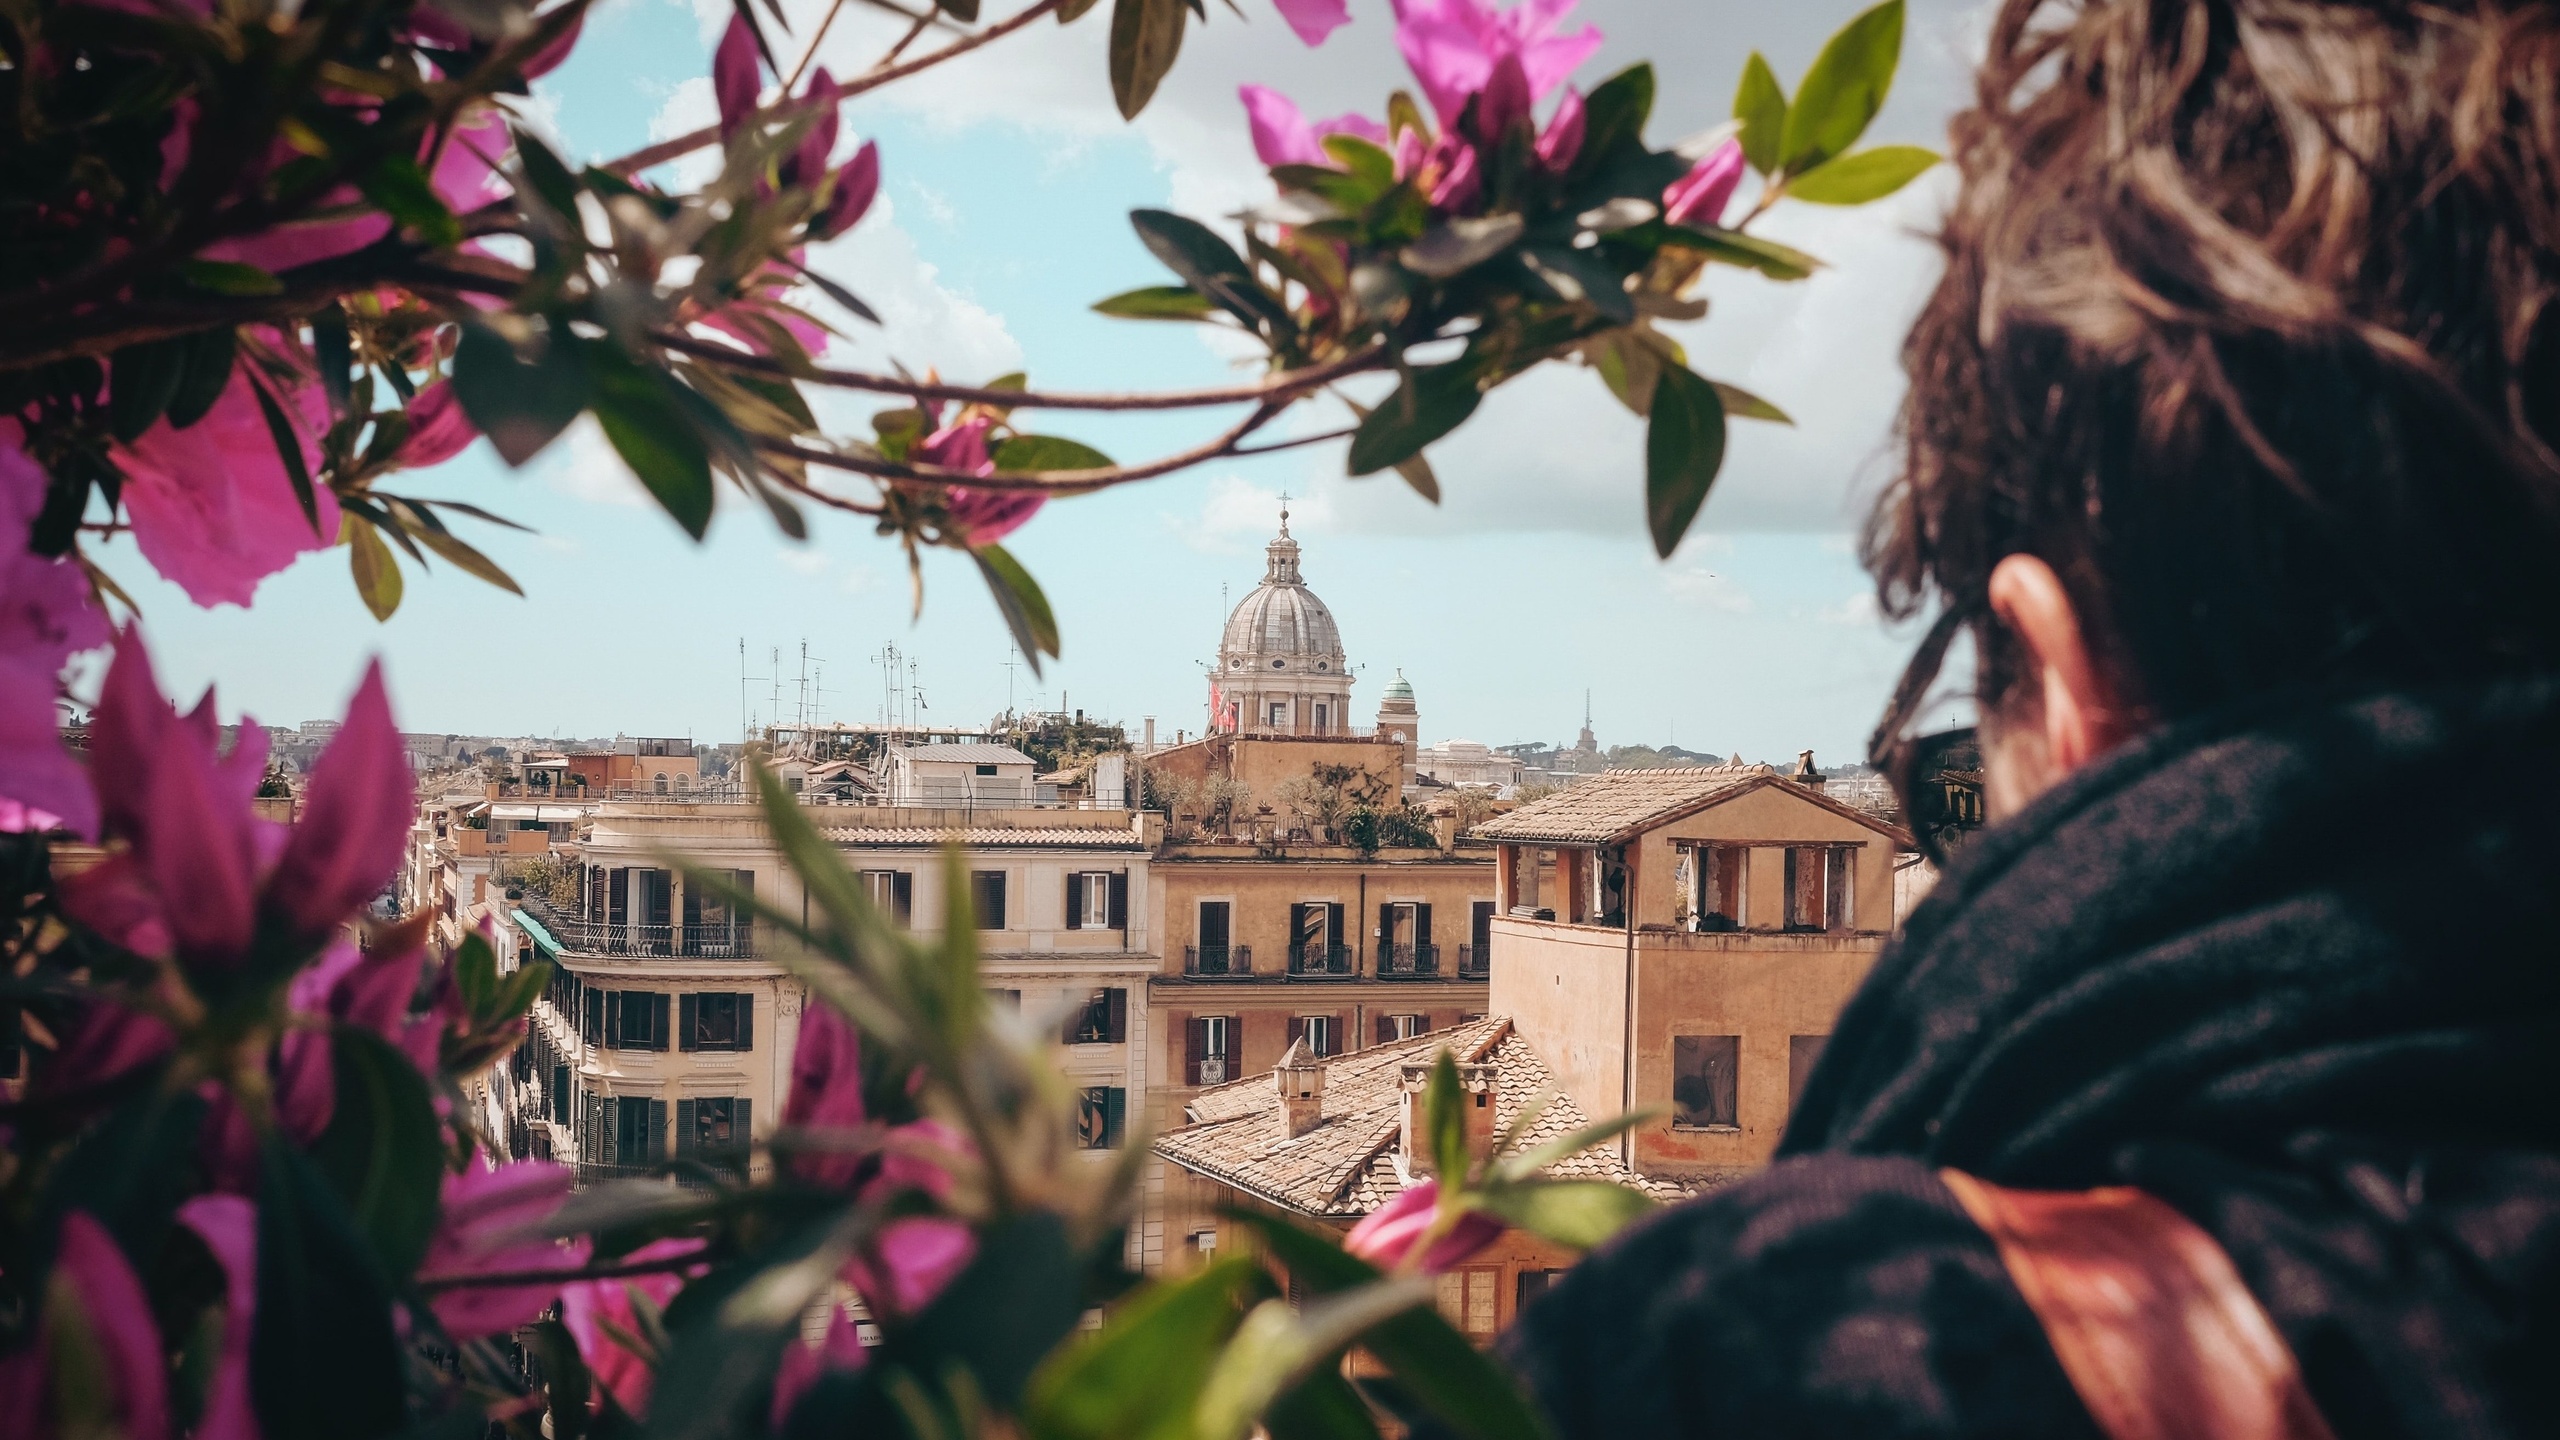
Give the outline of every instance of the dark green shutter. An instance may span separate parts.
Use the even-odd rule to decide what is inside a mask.
[[[657,1051],[664,1051],[669,1049],[671,996],[663,992],[653,993],[650,1000],[652,1027],[652,1043],[648,1048]],[[664,1102],[657,1102],[662,1110]]]
[[[654,1163],[665,1159],[668,1127],[668,1107],[664,1100],[651,1099],[646,1102],[649,1131],[647,1143],[649,1161]]]
[[[1083,928],[1083,915],[1086,887],[1086,876],[1081,872],[1070,871],[1066,877],[1066,929],[1075,930]]]
[[[605,1048],[621,1048],[624,1035],[624,992],[610,991],[604,993],[603,1042]]]
[[[1125,932],[1129,927],[1128,917],[1129,877],[1125,869],[1111,875],[1108,905],[1108,922],[1111,929]]]
[[[1122,1145],[1125,1123],[1125,1109],[1126,1089],[1114,1086],[1104,1090],[1105,1107],[1104,1148],[1117,1149]]]
[[[677,1010],[677,1043],[680,1050],[690,1051],[696,1049],[699,1030],[699,997],[692,993],[685,993],[679,999]]]
[[[742,1052],[753,1049],[753,1021],[755,1006],[755,996],[751,993],[742,993],[737,996],[737,1049]]]
[[[674,1154],[680,1159],[693,1157],[697,1147],[697,1102],[690,1099],[679,1099],[675,1106]]]
[[[1126,1043],[1127,1037],[1128,990],[1124,988],[1114,987],[1107,990],[1107,1038],[1109,1043]]]
[[[732,1141],[735,1161],[741,1168],[745,1165],[752,1137],[751,1118],[751,1099],[740,1097],[731,1101],[732,1111]]]

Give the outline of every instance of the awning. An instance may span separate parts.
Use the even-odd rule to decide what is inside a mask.
[[[539,807],[533,804],[519,803],[499,803],[491,805],[490,818],[494,820],[535,820],[539,818]]]
[[[563,952],[559,942],[537,921],[523,910],[510,911],[513,922],[541,949],[554,959],[560,957]]]
[[[583,811],[578,806],[557,804],[539,805],[531,803],[509,802],[493,804],[490,809],[490,819],[504,821],[532,821],[550,823],[571,823],[583,818]]]

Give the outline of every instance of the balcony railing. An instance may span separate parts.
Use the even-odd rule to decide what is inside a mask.
[[[1287,973],[1294,978],[1348,978],[1356,974],[1356,964],[1350,947],[1341,945],[1309,944],[1292,944],[1289,949]]]
[[[1440,976],[1441,946],[1425,944],[1381,944],[1378,954],[1377,973],[1379,979],[1436,979]]]
[[[643,924],[589,920],[563,913],[547,902],[530,896],[519,903],[568,953],[620,957],[666,957],[746,959],[754,955],[753,921],[743,918],[687,924]]]
[[[1487,948],[1471,944],[1464,944],[1459,947],[1458,966],[1458,978],[1465,980],[1489,979],[1489,954]]]
[[[1195,946],[1185,946],[1184,975],[1198,977],[1250,977],[1253,973],[1251,946]]]

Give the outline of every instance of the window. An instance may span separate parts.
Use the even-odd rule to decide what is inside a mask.
[[[689,1050],[722,1051],[752,1050],[753,995],[736,993],[682,995],[678,1007],[679,1048]]]
[[[655,1164],[665,1160],[666,1102],[629,1095],[628,1097],[604,1097],[597,1102],[601,1110],[599,1126],[606,1148],[602,1163],[635,1166]]]
[[[1426,1014],[1381,1014],[1377,1022],[1377,1041],[1383,1043],[1418,1038],[1429,1033],[1431,1027]]]
[[[986,764],[975,764],[974,773],[981,777],[994,777],[998,775],[998,766],[991,763]]]
[[[1240,1017],[1222,1015],[1206,1016],[1185,1016],[1178,1013],[1172,1016],[1168,1034],[1179,1033],[1183,1038],[1183,1065],[1177,1083],[1196,1086],[1220,1085],[1238,1077]]]
[[[881,913],[892,917],[901,928],[911,926],[913,902],[912,874],[906,871],[873,869],[859,871],[859,879],[866,897]]]
[[[1706,1129],[1738,1128],[1737,1085],[1739,1039],[1735,1036],[1676,1036],[1674,1040],[1674,1123],[1677,1128]]]
[[[1303,1039],[1310,1054],[1317,1056],[1329,1056],[1339,1053],[1339,1039],[1337,1018],[1330,1015],[1313,1015],[1293,1018],[1292,1023],[1293,1039]]]
[[[664,772],[656,772],[654,776],[654,792],[663,796],[669,792],[669,776]]]
[[[1523,1308],[1547,1292],[1563,1279],[1567,1272],[1559,1269],[1523,1270],[1517,1276],[1516,1308]]]
[[[1502,1271],[1497,1267],[1467,1267],[1441,1273],[1437,1278],[1436,1304],[1443,1318],[1470,1337],[1483,1338],[1494,1336],[1498,1328],[1498,1291]]]
[[[603,1044],[608,1048],[657,1051],[668,1050],[670,997],[665,993],[610,991],[603,993]]]
[[[1080,1011],[1070,1019],[1063,1039],[1069,1044],[1118,1044],[1126,1041],[1128,991],[1123,987],[1095,990]]]
[[[692,785],[692,778],[690,774],[683,772],[678,772],[674,778],[674,788],[679,792],[686,792],[690,790]]]
[[[1855,847],[1835,846],[1813,847],[1790,847],[1785,851],[1787,905],[1784,928],[1795,931],[1839,931],[1849,929],[1854,920],[1852,903]]]
[[[1749,850],[1739,846],[1701,846],[1689,852],[1690,907],[1695,928],[1704,931],[1729,931],[1745,925],[1745,879]]]
[[[1124,1134],[1126,1093],[1123,1087],[1085,1087],[1078,1092],[1075,1141],[1077,1148],[1099,1150],[1119,1148]]]
[[[1269,724],[1275,728],[1283,726],[1286,722],[1287,706],[1284,702],[1272,702],[1269,708]]]
[[[1797,1035],[1791,1037],[1788,1103],[1790,1118],[1794,1114],[1806,1082],[1819,1059],[1827,1043],[1828,1035]]]
[[[675,1149],[677,1156],[741,1162],[750,1137],[751,1100],[741,1097],[682,1099],[676,1104]]]
[[[1326,733],[1329,719],[1329,708],[1327,704],[1319,703],[1313,706],[1313,728],[1316,733]]]
[[[1008,1014],[1019,1015],[1021,1007],[1021,991],[1017,988],[990,988],[984,992],[992,1007]]]
[[[1125,929],[1127,925],[1127,876],[1125,872],[1090,871],[1069,873],[1066,883],[1066,929]]]
[[[970,898],[976,918],[976,928],[983,930],[1002,930],[1006,928],[1006,874],[1001,871],[972,871],[970,877]]]

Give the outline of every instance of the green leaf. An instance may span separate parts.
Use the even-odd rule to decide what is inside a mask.
[[[1698,251],[1712,260],[1757,270],[1778,281],[1806,279],[1822,263],[1803,252],[1764,238],[1737,231],[1664,225],[1662,243]]]
[[[1250,1311],[1199,1390],[1192,1434],[1199,1440],[1243,1440],[1276,1398],[1383,1323],[1431,1303],[1434,1291],[1430,1279],[1418,1276],[1395,1280],[1382,1280],[1330,1296],[1299,1311],[1281,1299],[1267,1300]]]
[[[1426,1115],[1430,1152],[1438,1173],[1454,1184],[1468,1173],[1469,1161],[1466,1128],[1467,1097],[1462,1088],[1453,1053],[1444,1047],[1436,1055],[1426,1091]]]
[[[1793,419],[1778,406],[1750,391],[1722,382],[1710,382],[1720,397],[1728,417],[1760,420],[1793,426]]]
[[[1065,0],[1054,13],[1059,23],[1063,25],[1080,18],[1094,7],[1098,0]]]
[[[1213,1367],[1220,1349],[1239,1324],[1246,1300],[1267,1297],[1271,1287],[1265,1272],[1251,1257],[1233,1256],[1217,1261],[1185,1280],[1148,1285],[1110,1311],[1102,1331],[1054,1352],[1033,1377],[1025,1418],[1037,1440],[1178,1440],[1189,1432],[1190,1404]]]
[[[1640,63],[1619,72],[1594,88],[1585,101],[1585,140],[1574,167],[1576,174],[1591,174],[1625,145],[1641,145],[1641,135],[1655,97],[1656,79],[1650,64]]]
[[[1381,1433],[1368,1405],[1340,1369],[1319,1369],[1274,1401],[1264,1416],[1264,1426],[1272,1440],[1377,1440]]]
[[[1430,1411],[1470,1440],[1547,1440],[1547,1429],[1507,1374],[1434,1311],[1421,1310],[1392,1319],[1361,1342]],[[1381,1272],[1341,1249],[1338,1235],[1314,1232],[1288,1219],[1265,1213],[1230,1209],[1225,1218],[1259,1235],[1265,1248],[1286,1267],[1292,1280],[1317,1294],[1331,1294],[1378,1280]]]
[[[580,229],[581,222],[577,199],[581,186],[564,161],[541,139],[521,127],[513,127],[512,131],[519,164],[529,187],[567,228],[573,231]]]
[[[606,340],[589,344],[587,358],[596,417],[616,451],[666,511],[697,541],[705,534],[713,511],[714,491],[707,447],[668,378],[631,360]]]
[[[330,1122],[312,1149],[312,1158],[346,1204],[348,1215],[387,1275],[409,1277],[423,1257],[438,1214],[443,1158],[440,1129],[426,1081],[401,1053],[370,1031],[345,1025],[330,1034],[336,1098]]]
[[[935,1369],[954,1362],[965,1365],[987,1398],[1008,1410],[1018,1405],[1039,1366],[1072,1331],[1085,1309],[1082,1261],[1059,1215],[1034,1210],[979,1231],[977,1256],[925,1312],[873,1354],[894,1363],[911,1356],[928,1360]]]
[[[1320,143],[1325,152],[1339,162],[1347,172],[1377,193],[1381,193],[1396,182],[1395,161],[1387,151],[1374,143],[1354,135],[1336,134],[1324,137]]]
[[[249,387],[256,398],[273,444],[307,522],[316,536],[320,530],[314,486],[302,451],[299,434],[264,384],[253,373]]]
[[[1522,249],[1521,261],[1567,301],[1587,303],[1603,318],[1621,326],[1635,320],[1634,303],[1624,287],[1622,277],[1603,262],[1595,250],[1579,250],[1564,246],[1533,246]]]
[[[508,573],[484,554],[448,531],[421,529],[416,532],[416,538],[456,567],[496,587],[520,596],[524,593]]]
[[[1858,205],[1892,194],[1938,162],[1939,155],[1921,146],[1886,145],[1842,154],[1786,182],[1783,193],[1789,198],[1826,205]]]
[[[1005,471],[1032,472],[1109,468],[1113,463],[1110,458],[1092,447],[1071,439],[1037,435],[1018,435],[1000,442],[991,455],[996,468]]]
[[[1746,160],[1756,172],[1766,176],[1778,164],[1787,114],[1787,101],[1784,90],[1765,58],[1757,50],[1748,57],[1739,82],[1733,106],[1733,117],[1743,123],[1739,137]]]
[[[1632,413],[1641,416],[1649,415],[1658,378],[1666,363],[1684,363],[1680,347],[1666,336],[1648,328],[1623,327],[1587,341],[1584,352],[1612,392]]]
[[[974,23],[978,20],[980,11],[979,0],[936,0],[937,8],[964,23]]]
[[[332,300],[311,317],[314,360],[331,417],[343,417],[348,411],[351,393],[352,343],[344,309]]]
[[[112,355],[109,413],[110,430],[117,440],[130,443],[152,427],[168,409],[187,376],[192,350],[192,336],[126,346]]]
[[[167,405],[166,416],[173,429],[184,430],[203,418],[228,386],[236,353],[236,329],[223,328],[201,332],[187,338],[184,375]]]
[[[1684,366],[1666,366],[1655,388],[1648,432],[1646,506],[1648,526],[1659,556],[1670,557],[1700,510],[1720,468],[1725,446],[1725,414],[1716,389]]]
[[[328,1178],[281,1136],[271,1136],[260,1149],[262,1173],[257,1189],[255,1250],[257,1311],[250,1339],[250,1377],[260,1433],[268,1440],[353,1440],[390,1435],[407,1424],[399,1345],[393,1329],[393,1296],[372,1251]]]
[[[1478,1207],[1511,1225],[1570,1247],[1587,1250],[1602,1244],[1623,1227],[1653,1210],[1654,1202],[1639,1190],[1606,1181],[1520,1181],[1479,1192]]]
[[[466,1008],[465,1013],[474,1017],[480,1016],[497,990],[499,980],[495,951],[486,938],[475,932],[467,934],[451,962],[457,988]]]
[[[1525,220],[1517,213],[1506,213],[1478,218],[1455,218],[1430,228],[1400,252],[1398,258],[1410,271],[1433,278],[1449,278],[1495,257],[1515,244],[1525,230]]]
[[[283,285],[274,275],[261,268],[243,263],[196,259],[184,262],[180,268],[181,276],[193,287],[219,294],[238,296],[259,296],[282,293]]]
[[[1387,122],[1391,138],[1410,131],[1422,136],[1427,143],[1432,137],[1431,127],[1413,96],[1402,88],[1391,93],[1387,105]]]
[[[1040,657],[1060,655],[1060,639],[1057,623],[1043,592],[1028,571],[998,544],[975,547],[969,552],[975,559],[1019,649],[1037,677],[1040,673]]]
[[[451,378],[455,399],[510,467],[520,467],[546,446],[589,405],[589,381],[576,343],[568,336],[565,325],[556,325],[527,363],[505,337],[482,321],[464,320]]]
[[[1472,364],[1464,360],[1412,371],[1401,386],[1360,422],[1349,449],[1348,468],[1352,475],[1371,474],[1409,459],[1462,424],[1483,399],[1475,381]]]
[[[462,237],[459,223],[442,200],[420,162],[405,155],[392,154],[377,162],[360,181],[361,192],[395,221],[430,246],[442,247],[459,243]]]
[[[1164,75],[1170,71],[1181,46],[1186,16],[1183,0],[1115,0],[1110,30],[1108,68],[1115,102],[1124,119],[1134,119],[1146,106]]]
[[[1783,169],[1790,174],[1806,173],[1849,148],[1861,136],[1887,97],[1898,62],[1904,22],[1903,0],[1886,0],[1852,19],[1828,41],[1805,76],[1787,113],[1779,151]]]
[[[1661,1118],[1659,1107],[1628,1112],[1608,1121],[1588,1125],[1527,1150],[1505,1156],[1493,1171],[1498,1178],[1508,1180],[1528,1180],[1547,1167],[1609,1141],[1626,1131]]]
[[[1265,325],[1279,333],[1294,328],[1283,306],[1265,290],[1235,249],[1209,228],[1184,216],[1160,210],[1133,210],[1130,221],[1148,250],[1192,287],[1250,326]]]
[[[350,552],[351,569],[356,589],[377,621],[387,621],[397,609],[403,597],[404,581],[395,559],[382,541],[373,523],[347,511],[340,518]]]
[[[1208,298],[1187,286],[1151,286],[1130,290],[1098,302],[1091,307],[1097,313],[1117,318],[1195,321],[1207,320],[1216,310]]]

